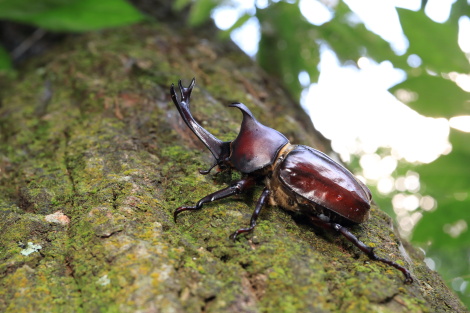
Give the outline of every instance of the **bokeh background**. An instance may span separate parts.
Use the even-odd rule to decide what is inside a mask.
[[[470,0],[346,0],[255,1],[177,0],[169,1],[175,10],[190,10],[188,23],[194,27],[213,21],[219,29],[221,38],[234,41],[275,79],[280,80],[310,115],[315,126],[330,142],[340,158],[371,187],[376,202],[396,220],[400,233],[423,251],[427,265],[441,273],[447,283],[470,308],[470,164]],[[136,23],[149,18],[137,11],[131,3],[123,0],[0,0],[0,60],[0,71],[7,75],[16,75],[15,65],[27,56],[35,42],[46,36],[90,31]],[[17,42],[5,40],[4,23],[21,23],[30,28],[30,36]]]

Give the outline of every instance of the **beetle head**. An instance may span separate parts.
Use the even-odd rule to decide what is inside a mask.
[[[218,165],[221,170],[232,167],[243,173],[250,173],[263,168],[275,162],[277,155],[281,148],[288,143],[288,139],[279,132],[260,123],[255,119],[250,111],[244,104],[238,103],[234,103],[229,106],[239,108],[243,114],[243,119],[239,134],[235,140],[231,142],[224,142],[215,137],[205,129],[195,120],[190,111],[190,96],[195,83],[194,77],[190,85],[186,88],[182,86],[181,81],[178,82],[180,93],[179,100],[175,90],[174,84],[171,85],[170,92],[172,99],[181,116],[186,124],[191,130],[205,145],[211,152],[216,160],[215,164],[207,171],[199,171],[203,174],[209,173],[212,168]]]
[[[234,103],[229,106],[239,108],[243,115],[243,119],[238,137],[230,143],[230,152],[229,161],[235,168],[243,173],[251,173],[275,162],[278,153],[282,147],[288,143],[288,139],[279,132],[262,124],[256,120],[248,108],[243,103]]]

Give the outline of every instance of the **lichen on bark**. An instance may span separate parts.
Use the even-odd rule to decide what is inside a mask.
[[[47,54],[27,64],[14,81],[4,82],[0,112],[0,234],[0,312],[379,312],[465,312],[464,308],[438,275],[426,267],[419,252],[398,237],[389,217],[374,206],[370,221],[351,230],[365,243],[376,247],[377,253],[408,266],[417,281],[405,286],[401,273],[383,264],[371,261],[341,237],[319,230],[278,208],[268,207],[261,213],[256,231],[234,242],[227,239],[230,232],[247,225],[260,190],[208,205],[201,211],[181,214],[177,224],[173,222],[172,212],[180,205],[192,204],[209,193],[221,189],[237,175],[201,176],[197,170],[211,165],[211,156],[187,129],[170,100],[168,90],[171,83],[196,77],[198,84],[193,93],[192,106],[197,120],[222,140],[232,140],[237,134],[241,118],[238,111],[225,107],[234,100],[248,105],[261,122],[281,131],[293,142],[313,146],[324,151],[328,147],[315,133],[309,119],[279,86],[230,43],[218,41],[187,29],[170,29],[164,25],[145,24],[121,29],[104,31],[73,37]],[[42,248],[25,256],[20,253],[29,242]]]

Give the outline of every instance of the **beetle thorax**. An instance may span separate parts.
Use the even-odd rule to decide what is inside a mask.
[[[230,105],[240,109],[243,114],[243,119],[239,134],[235,140],[230,145],[231,152],[229,157],[229,161],[233,167],[243,173],[252,173],[273,164],[276,160],[280,150],[289,142],[287,138],[277,131],[260,123],[255,119],[250,111],[242,103],[237,103]]]

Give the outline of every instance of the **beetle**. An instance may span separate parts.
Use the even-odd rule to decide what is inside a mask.
[[[347,227],[363,223],[368,220],[372,197],[369,188],[345,168],[323,153],[308,146],[291,144],[283,134],[258,122],[249,109],[243,103],[233,103],[228,106],[238,108],[244,116],[238,136],[233,141],[223,142],[207,131],[195,120],[190,111],[190,98],[195,82],[194,77],[188,87],[183,87],[180,79],[178,83],[180,93],[179,100],[173,83],[170,88],[171,98],[185,123],[210,151],[215,159],[215,163],[207,170],[200,170],[200,174],[208,174],[215,166],[220,171],[235,169],[242,173],[242,178],[229,186],[206,196],[199,200],[195,206],[181,206],[174,211],[174,222],[179,214],[185,211],[201,209],[204,204],[242,193],[260,183],[265,184],[251,218],[249,227],[236,230],[230,237],[233,241],[239,235],[253,230],[261,210],[266,204],[277,205],[287,210],[300,213],[312,223],[327,229],[338,232],[362,251],[371,259],[385,263],[401,271],[405,277],[405,283],[413,282],[410,272],[404,267],[390,260],[377,256],[372,248],[360,241]]]

